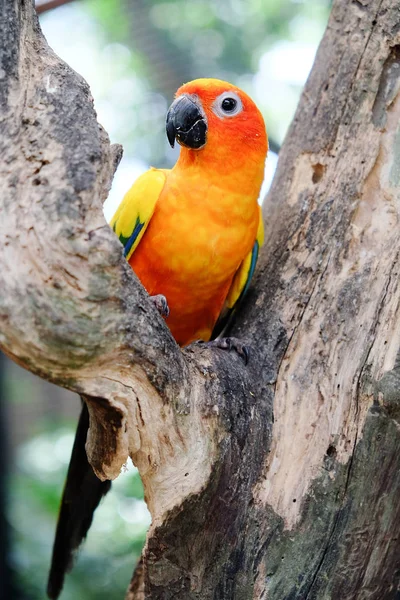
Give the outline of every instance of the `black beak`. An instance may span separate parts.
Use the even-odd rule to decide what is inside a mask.
[[[199,105],[193,100],[186,95],[182,95],[173,102],[168,111],[166,119],[166,131],[169,143],[173,149],[176,138],[180,145],[194,149],[199,149],[205,145],[207,133],[207,125],[205,117]]]

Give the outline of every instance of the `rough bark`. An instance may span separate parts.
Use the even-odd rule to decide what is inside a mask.
[[[2,217],[0,225],[0,346],[19,363],[42,376],[89,397],[91,424],[87,447],[89,459],[100,477],[115,477],[129,454],[140,470],[153,520],[140,567],[127,598],[205,600],[395,599],[399,580],[399,552],[400,322],[398,262],[399,253],[400,169],[400,1],[394,0],[336,1],[317,58],[280,158],[277,175],[264,209],[267,235],[257,278],[232,333],[248,340],[254,352],[247,368],[235,354],[196,346],[180,351],[123,258],[120,245],[103,220],[101,208],[120,154],[97,124],[87,84],[52,53],[42,36],[30,2],[2,0],[1,95]]]

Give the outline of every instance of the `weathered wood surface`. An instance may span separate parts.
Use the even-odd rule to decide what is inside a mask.
[[[400,0],[336,1],[318,56],[280,158],[277,175],[265,206],[267,238],[257,278],[233,332],[249,341],[254,352],[247,368],[236,355],[194,347],[181,352],[123,259],[121,247],[105,223],[101,208],[120,154],[97,123],[87,84],[48,49],[34,16],[31,2],[1,0],[1,117],[0,346],[18,362],[38,374],[90,398],[91,428],[87,447],[89,458],[100,477],[115,477],[129,453],[140,470],[153,520],[144,552],[142,572],[134,579],[127,598],[205,600],[395,599],[399,580],[400,476],[400,320],[399,293],[400,132]]]

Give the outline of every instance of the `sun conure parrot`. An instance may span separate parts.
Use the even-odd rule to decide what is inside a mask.
[[[259,248],[263,242],[263,226],[258,199],[263,178],[268,142],[263,117],[250,97],[234,85],[215,79],[199,79],[181,86],[167,114],[166,130],[169,143],[174,146],[175,139],[181,146],[179,159],[171,170],[152,168],[138,178],[121,202],[110,224],[124,247],[125,256],[149,294],[166,317],[166,322],[178,344],[185,346],[196,340],[208,341],[222,330],[229,315],[246,292],[256,265]],[[73,554],[87,534],[96,507],[110,487],[110,482],[98,480],[87,460],[84,446],[88,427],[88,411],[84,402],[79,423],[61,506],[48,585],[48,596],[53,599],[57,598],[62,588],[65,573],[72,565]],[[230,347],[232,343],[222,340],[221,347]],[[240,346],[238,351],[247,356]]]
[[[167,324],[177,342],[183,347],[196,340],[209,340],[216,324],[226,311],[233,308],[246,290],[253,274],[260,244],[263,240],[263,224],[257,200],[263,179],[267,145],[267,138],[263,117],[251,99],[240,89],[228,83],[213,79],[198,79],[181,87],[167,114],[166,130],[169,141],[172,147],[176,139],[182,147],[178,161],[172,169],[150,169],[139,178],[125,196],[111,221],[111,225],[125,248],[125,256],[151,297],[161,294],[166,297],[169,309]]]

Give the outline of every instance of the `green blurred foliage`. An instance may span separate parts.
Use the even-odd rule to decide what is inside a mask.
[[[0,383],[7,401],[8,425],[11,429],[14,440],[21,440],[14,450],[14,470],[11,474],[8,495],[8,519],[11,528],[12,550],[12,561],[19,588],[24,592],[24,600],[44,600],[45,591],[60,500],[66,475],[80,407],[78,396],[45,382],[20,368],[9,360],[5,362],[5,378]],[[150,519],[143,497],[143,487],[138,473],[131,463],[113,484],[111,490],[98,508],[89,534],[78,555],[73,569],[66,579],[62,600],[119,600],[123,597],[142,549]]]
[[[13,557],[15,570],[18,574],[20,586],[31,599],[43,599],[59,504],[74,435],[70,427],[59,427],[52,431],[36,436],[18,449],[18,473],[13,477],[11,489],[10,518],[15,545]],[[67,576],[62,596],[63,600],[110,600],[123,598],[135,564],[140,555],[149,521],[149,517],[144,503],[142,485],[136,469],[131,465],[130,470],[119,477],[97,511],[87,539],[77,558],[72,574]]]

